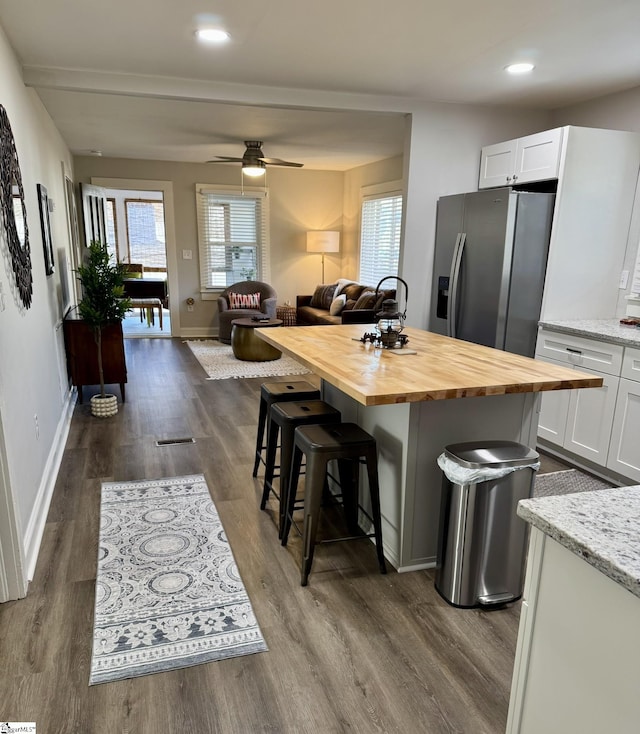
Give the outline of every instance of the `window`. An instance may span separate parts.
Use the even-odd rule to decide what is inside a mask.
[[[360,257],[359,282],[375,286],[383,277],[398,274],[402,212],[402,195],[396,191],[390,192],[387,185],[385,193],[373,193],[363,196],[361,222]]]
[[[109,190],[109,195],[105,201],[105,221],[107,248],[111,256],[120,262],[142,264],[145,273],[157,278],[165,277],[167,268],[166,264],[165,215],[163,198],[129,198],[133,191],[127,190],[126,194],[115,190]],[[139,193],[153,196],[154,192],[142,191]]]
[[[146,272],[166,272],[166,256],[164,214],[164,206],[163,201],[138,199],[124,199],[128,244],[128,262],[142,263]]]
[[[222,290],[236,282],[243,280],[269,280],[268,263],[268,209],[265,191],[255,192],[222,190],[196,185],[196,192],[200,254],[201,289],[203,293]]]

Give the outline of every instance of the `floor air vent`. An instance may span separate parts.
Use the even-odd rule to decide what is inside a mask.
[[[161,440],[156,441],[156,446],[166,446],[184,444],[191,444],[195,443],[194,438],[190,437],[183,437],[181,438],[172,438]]]

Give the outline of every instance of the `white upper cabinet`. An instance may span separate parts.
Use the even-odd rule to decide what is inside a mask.
[[[479,183],[479,189],[521,184],[557,178],[559,174],[563,133],[563,128],[557,128],[517,139],[484,147],[481,152],[481,161]]]
[[[479,189],[498,187],[512,184],[515,170],[516,150],[517,140],[512,140],[483,147],[481,153],[481,157],[479,183]]]

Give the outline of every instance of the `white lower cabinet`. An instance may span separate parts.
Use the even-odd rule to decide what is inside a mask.
[[[527,575],[521,613],[506,732],[512,734],[635,734],[638,730],[638,682],[640,674],[640,634],[638,630],[640,599],[574,553],[533,527],[531,531],[527,565]]]
[[[566,427],[570,395],[570,391],[566,390],[559,391],[546,391],[541,394],[541,408],[539,416],[538,436],[558,446],[563,446]],[[549,363],[567,366],[563,363],[556,360],[548,359],[537,356],[536,358]]]
[[[603,387],[575,390],[546,392],[542,396],[538,432],[539,437],[601,465],[606,465],[619,381],[618,377],[585,368],[581,366],[578,370],[593,374],[603,379]],[[543,359],[543,361],[570,366],[556,360]]]
[[[622,378],[619,386],[607,463],[607,467],[627,477],[640,482],[640,382]]]
[[[574,453],[601,465],[606,466],[618,388],[620,378],[582,368],[582,371],[589,372],[603,378],[603,386],[599,388],[576,390],[571,391],[569,402],[566,427],[563,446]]]

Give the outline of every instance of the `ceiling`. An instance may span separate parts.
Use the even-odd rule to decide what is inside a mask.
[[[325,0],[321,3],[302,3],[298,0],[113,0],[107,3],[94,0],[0,0],[0,22],[23,67],[25,82],[35,88],[72,152],[81,155],[97,149],[105,156],[202,162],[218,155],[242,155],[244,139],[262,139],[265,156],[303,162],[307,168],[341,170],[402,153],[406,113],[427,101],[552,109],[639,85],[640,75],[640,3],[636,0],[537,0],[533,2],[458,0]],[[223,26],[232,36],[227,45],[204,45],[193,38],[196,27]],[[508,62],[530,60],[537,66],[529,76],[512,76],[503,71]]]

